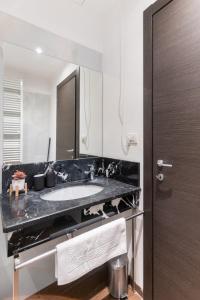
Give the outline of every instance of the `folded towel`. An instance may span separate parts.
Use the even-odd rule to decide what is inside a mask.
[[[70,240],[64,242],[56,246],[56,250],[55,263],[56,267],[55,274],[59,285],[67,284],[81,277],[92,270],[102,265],[106,262],[113,258],[121,255],[127,253],[126,228],[126,222],[124,218],[121,218],[92,230],[82,234]]]

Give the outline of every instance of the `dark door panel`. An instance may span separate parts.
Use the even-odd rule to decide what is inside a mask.
[[[74,75],[70,80],[65,82],[58,87],[57,92],[57,131],[56,154],[56,159],[58,160],[73,159],[75,155],[76,129],[76,79]]]
[[[153,17],[153,170],[154,189],[153,210],[153,280],[154,300],[200,300],[200,294],[200,0],[174,0],[157,12]],[[173,168],[159,168],[156,162],[161,159],[172,164]],[[160,181],[155,177],[160,173],[164,175],[164,180]]]

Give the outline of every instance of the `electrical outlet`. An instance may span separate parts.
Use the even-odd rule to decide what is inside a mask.
[[[132,146],[136,146],[138,143],[138,138],[137,134],[133,133],[129,133],[127,136],[127,145],[128,147]]]

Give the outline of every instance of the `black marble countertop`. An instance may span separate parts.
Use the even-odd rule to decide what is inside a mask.
[[[14,196],[10,198],[9,195],[1,195],[1,206],[3,229],[5,233],[29,227],[59,216],[63,216],[68,213],[77,209],[83,209],[121,197],[125,197],[135,193],[136,191],[140,191],[140,188],[113,179],[101,177],[97,177],[92,181],[82,181],[66,183],[57,185],[54,189],[46,189],[41,192],[29,191],[27,195],[23,194],[19,196],[18,200],[14,199]],[[47,201],[40,198],[41,194],[63,188],[65,187],[83,184],[91,184],[103,186],[105,188],[101,192],[91,196],[67,201]]]

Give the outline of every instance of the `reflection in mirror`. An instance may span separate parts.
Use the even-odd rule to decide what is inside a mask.
[[[3,92],[3,159],[4,163],[24,163],[71,159],[89,155],[102,156],[102,74],[84,67],[78,66],[56,58],[45,55],[38,48],[34,51],[28,50],[5,42],[3,45],[4,69]]]
[[[79,137],[79,88],[80,84],[79,77],[79,68],[74,68],[74,67],[66,78],[62,78],[62,82],[59,83],[57,87],[57,119],[56,124],[57,128],[56,135],[56,160],[60,160],[73,159],[79,156],[79,143],[78,145]],[[63,71],[65,77],[68,72]]]
[[[102,73],[98,72],[85,68],[81,67],[80,70],[80,155],[86,155],[90,154],[98,156],[102,156],[102,133],[103,129],[102,118],[103,113],[102,96],[103,98],[102,91]]]

